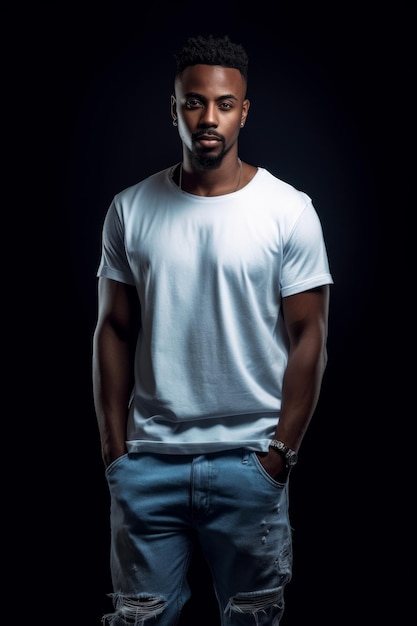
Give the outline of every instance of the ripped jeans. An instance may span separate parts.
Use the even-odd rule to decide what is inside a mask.
[[[114,613],[103,616],[103,623],[112,626],[176,626],[183,606],[191,595],[186,577],[195,540],[199,542],[212,574],[214,587],[219,606],[222,626],[278,626],[284,611],[284,589],[292,575],[292,539],[288,511],[288,485],[277,482],[265,471],[255,453],[244,448],[200,455],[175,455],[144,453],[127,454],[115,460],[106,470],[111,500],[111,567]]]

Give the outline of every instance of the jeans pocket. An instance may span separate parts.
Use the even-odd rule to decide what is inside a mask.
[[[116,467],[121,463],[127,458],[128,458],[128,453],[125,453],[111,462],[105,469],[105,475],[108,476],[114,471],[115,471]]]
[[[278,481],[267,472],[263,466],[256,452],[252,452],[251,457],[255,467],[264,479],[265,479],[271,484],[280,489],[284,488],[288,480],[282,481]]]

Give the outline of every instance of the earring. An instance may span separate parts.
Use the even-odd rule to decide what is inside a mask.
[[[173,119],[172,124],[175,126],[177,126],[177,122],[176,119]]]
[[[244,123],[242,122],[240,125],[241,129],[242,128],[244,127]]]

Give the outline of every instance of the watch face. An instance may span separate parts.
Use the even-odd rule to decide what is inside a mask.
[[[288,464],[291,466],[295,465],[297,462],[298,458],[296,453],[292,453],[294,454],[289,454],[286,456]]]
[[[297,453],[295,452],[286,452],[288,453],[284,456],[287,460],[288,465],[294,465],[297,463],[298,459]]]

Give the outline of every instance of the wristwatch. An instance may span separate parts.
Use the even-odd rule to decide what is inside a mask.
[[[279,452],[285,461],[286,469],[290,469],[297,463],[298,459],[298,455],[295,451],[291,449],[281,441],[273,439],[270,443],[269,446],[273,448]]]

